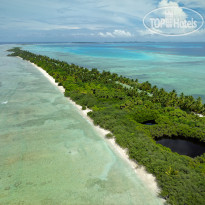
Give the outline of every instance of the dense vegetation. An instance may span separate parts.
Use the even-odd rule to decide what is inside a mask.
[[[136,80],[123,77],[116,74],[104,71],[101,73],[96,69],[91,70],[44,56],[35,54],[15,48],[8,51],[14,51],[10,56],[17,56],[34,63],[42,68],[55,78],[57,82],[65,88],[65,96],[70,98],[85,108],[87,107],[93,110],[87,114],[95,121],[93,122],[112,132],[106,136],[111,137],[115,136],[117,143],[122,147],[128,149],[129,157],[134,160],[139,164],[144,165],[148,171],[154,174],[161,189],[160,196],[166,199],[169,204],[190,205],[199,205],[205,204],[205,154],[196,158],[192,158],[174,153],[168,148],[156,143],[154,139],[165,136],[171,137],[182,136],[185,138],[191,138],[205,143],[205,118],[197,116],[195,113],[205,114],[205,106],[199,97],[196,101],[192,96],[177,95],[174,90],[168,93],[163,89],[159,89],[148,82],[140,83]],[[142,123],[153,120],[156,124],[150,126]]]

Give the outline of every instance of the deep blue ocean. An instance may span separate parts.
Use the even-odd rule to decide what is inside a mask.
[[[175,89],[179,95],[182,91],[187,95],[192,95],[196,98],[200,95],[205,103],[205,43],[160,43],[146,42],[144,43],[138,42],[136,43],[62,43],[22,45],[23,48],[32,52],[45,55],[72,63],[89,68],[97,68],[100,70],[107,70],[118,73],[118,74],[139,80],[139,82],[148,81],[157,86],[165,88],[165,90],[170,91]]]

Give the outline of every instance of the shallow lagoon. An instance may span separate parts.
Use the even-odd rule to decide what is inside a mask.
[[[146,186],[135,173],[133,169],[122,159],[116,154],[86,120],[77,112],[76,108],[66,100],[56,87],[49,83],[47,79],[36,69],[29,63],[16,58],[7,57],[5,50],[12,46],[1,45],[0,48],[0,204],[36,204],[56,204],[95,204],[124,204],[144,204],[149,205],[162,204],[160,199],[155,196]]]

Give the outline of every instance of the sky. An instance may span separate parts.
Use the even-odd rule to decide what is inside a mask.
[[[184,42],[188,41],[193,42],[197,41],[200,42],[205,41],[205,25],[203,25],[201,29],[191,34],[183,36],[163,36],[152,32],[145,27],[143,23],[143,18],[152,10],[166,6],[174,6],[178,9],[177,12],[182,12],[179,7],[186,7],[197,11],[205,20],[205,0],[31,0],[0,0],[0,42],[107,42],[130,41],[175,41]]]

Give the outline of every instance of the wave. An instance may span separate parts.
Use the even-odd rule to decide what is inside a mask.
[[[9,101],[5,101],[0,104],[7,104],[8,102]]]

